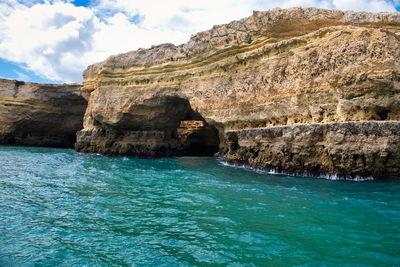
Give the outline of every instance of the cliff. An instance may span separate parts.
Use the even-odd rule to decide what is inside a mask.
[[[388,121],[392,124],[398,123],[400,116],[400,13],[360,13],[310,8],[293,8],[285,10],[278,9],[262,12],[254,12],[252,16],[193,35],[188,43],[178,46],[165,44],[149,49],[143,49],[110,57],[106,60],[88,67],[84,74],[82,93],[89,103],[84,117],[84,128],[78,135],[76,147],[78,151],[112,154],[144,155],[177,155],[189,152],[181,147],[185,141],[180,140],[178,128],[186,121],[201,121],[209,131],[208,138],[197,138],[195,143],[220,143],[220,153],[228,161],[254,165],[251,159],[235,153],[240,150],[229,145],[227,140],[233,131],[248,141],[247,131],[251,129],[285,127],[291,131],[291,125],[306,125],[317,131],[320,124],[335,124],[325,129],[347,128],[350,121]],[[333,149],[323,150],[331,156],[312,169],[312,173],[323,173],[347,176],[380,176],[366,163],[356,171],[344,172],[330,157],[334,157]],[[272,162],[256,165],[262,168],[274,168],[297,173],[311,171],[301,163],[291,166]],[[280,139],[286,147],[281,156],[273,154],[276,161],[290,153],[300,155],[289,139]],[[360,137],[355,142],[363,149],[373,145]],[[269,148],[261,145],[251,147],[254,153],[267,152]],[[354,124],[355,131],[368,136],[363,124]],[[399,165],[398,157],[390,154],[384,160]],[[399,170],[388,168],[384,175],[399,176]],[[316,158],[312,149],[302,153],[302,157]],[[353,17],[359,17],[360,27],[352,26]],[[318,145],[327,146],[327,138],[318,139]],[[278,137],[259,135],[267,142]],[[357,157],[367,158],[362,149]],[[196,150],[197,145],[191,145],[186,142],[186,146]],[[315,143],[304,143],[304,147],[315,146]],[[385,131],[386,127],[377,127],[379,131]],[[352,131],[345,131],[350,138]],[[238,147],[246,142],[237,142]],[[376,136],[386,135],[381,132]]]
[[[87,102],[81,95],[81,85],[75,84],[65,84],[61,85],[49,84],[41,84],[11,80],[0,79],[0,144],[43,146],[60,147],[72,147],[76,141],[76,132],[82,128],[83,116],[87,106]]]
[[[400,122],[369,122],[352,122],[317,124],[300,124],[288,126],[261,128],[226,132],[226,142],[228,149],[224,155],[225,160],[237,164],[246,164],[259,169],[263,169],[278,173],[287,173],[303,175],[313,175],[326,174],[336,179],[342,177],[366,177],[371,176],[376,178],[392,176],[399,173],[400,151]]]

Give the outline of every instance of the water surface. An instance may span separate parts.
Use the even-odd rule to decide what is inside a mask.
[[[258,173],[254,171],[226,166],[216,159],[208,158],[132,159],[79,154],[72,150],[0,146],[0,266],[133,266],[193,266],[266,266],[306,265],[317,266],[355,265],[362,266],[386,266],[400,265],[400,181],[396,179],[374,182],[346,182]]]

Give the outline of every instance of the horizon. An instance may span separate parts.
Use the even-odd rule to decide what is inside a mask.
[[[400,11],[400,0],[387,1],[383,0],[363,0],[355,2],[339,0],[279,0],[272,3],[260,0],[244,1],[221,0],[217,3],[207,0],[200,4],[195,1],[164,1],[160,3],[154,0],[144,2],[123,0],[93,0],[89,1],[75,0],[6,0],[0,7],[0,78],[39,83],[82,83],[82,72],[87,66],[104,60],[109,56],[165,43],[182,44],[187,42],[192,34],[209,29],[214,25],[224,24],[250,16],[254,10],[265,11],[278,7],[284,9],[292,7],[311,7],[331,9],[376,12],[391,12]],[[156,3],[160,7],[157,9],[152,8]]]

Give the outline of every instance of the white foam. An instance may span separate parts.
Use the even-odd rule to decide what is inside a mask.
[[[225,166],[250,170],[254,171],[258,173],[274,175],[283,175],[295,177],[301,176],[304,177],[308,177],[324,179],[338,181],[350,181],[359,182],[370,181],[374,181],[374,177],[358,177],[360,176],[352,177],[348,177],[340,176],[335,174],[331,175],[329,174],[325,174],[315,175],[307,172],[303,172],[301,175],[299,174],[290,173],[286,172],[281,172],[275,169],[268,169],[268,170],[250,167],[250,166],[242,164],[229,163],[225,161],[220,157],[216,160],[218,160],[220,164]]]

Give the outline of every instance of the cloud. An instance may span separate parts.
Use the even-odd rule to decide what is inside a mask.
[[[155,28],[153,29],[147,29],[131,23],[129,17],[123,13],[117,13],[106,21],[98,24],[99,31],[93,35],[94,41],[94,51],[98,54],[103,54],[103,57],[118,53],[130,51],[142,47],[149,47],[153,44],[159,44],[165,42],[178,42],[178,43],[186,41],[187,36],[181,32],[173,29],[165,30]]]
[[[14,72],[17,76],[17,80],[24,81],[26,81],[30,79],[31,78],[27,75],[21,72],[15,71]]]
[[[377,12],[384,11],[388,11],[392,12],[396,10],[392,2],[381,0],[375,0],[371,1],[365,0],[352,1],[344,0],[333,0],[334,7],[338,9],[344,10],[363,11]]]
[[[127,52],[142,47],[149,47],[153,44],[168,42],[182,43],[188,40],[189,34],[173,29],[146,28],[132,22],[132,18],[136,15],[131,15],[126,12],[120,12],[101,18],[93,12],[99,10],[82,7],[77,7],[69,3],[55,1],[43,4],[36,4],[29,7],[10,1],[5,4],[13,7],[13,12],[5,11],[1,13],[3,17],[0,21],[0,57],[6,60],[25,65],[30,70],[37,75],[54,81],[65,82],[81,82],[83,70],[89,65],[102,60],[113,54]],[[0,8],[6,5],[2,4]]]
[[[339,0],[278,0],[274,1],[258,0],[162,0],[95,0],[87,7],[77,7],[73,5],[71,0],[49,0],[45,1],[33,0],[3,0],[0,4],[0,58],[21,64],[39,76],[55,81],[66,82],[81,82],[81,72],[89,65],[105,59],[110,55],[130,51],[139,48],[169,42],[180,44],[189,40],[191,34],[208,29],[217,24],[226,23],[251,15],[253,10],[265,10],[277,7],[286,8],[294,6],[331,8],[373,11],[395,11],[394,4],[398,5],[399,0],[392,2],[381,0],[361,0],[357,1]]]
[[[71,4],[65,3],[56,3],[52,4],[36,4],[29,8],[24,6],[20,6],[2,22],[0,46],[1,58],[18,63],[25,63],[27,68],[32,71],[37,75],[56,81],[75,81],[80,75],[81,71],[89,62],[85,60],[85,53],[92,51],[92,37],[98,20],[91,11],[82,7],[76,7]],[[71,53],[75,59],[71,63]]]

